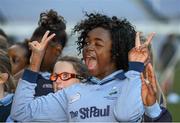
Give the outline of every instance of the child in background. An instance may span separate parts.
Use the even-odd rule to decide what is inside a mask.
[[[77,58],[69,56],[63,56],[65,57],[60,57],[57,61],[54,67],[53,73],[51,74],[50,79],[53,83],[54,90],[55,92],[59,90],[67,87],[73,85],[71,84],[79,83],[79,82],[88,78],[89,74],[86,66]]]
[[[28,42],[28,40],[23,41],[25,42],[20,42],[16,43],[10,47],[8,49],[8,55],[9,55],[12,68],[12,72],[13,76],[16,81],[17,83],[18,81],[21,77],[25,67],[26,69],[29,65],[30,60],[31,52],[29,49]]]
[[[13,80],[13,78],[11,74],[11,66],[9,58],[6,52],[2,50],[0,50],[0,122],[5,122],[7,119],[10,113],[13,97],[16,86]]]
[[[36,43],[36,41],[41,41],[42,38],[44,34],[47,30],[51,31],[51,33],[55,33],[56,35],[56,37],[52,39],[52,40],[47,47],[46,51],[45,52],[44,57],[41,64],[38,79],[38,84],[35,90],[36,90],[35,96],[39,96],[46,95],[51,92],[54,92],[52,82],[48,79],[50,78],[50,74],[53,70],[54,64],[55,64],[58,57],[60,56],[63,49],[66,45],[67,40],[66,27],[66,22],[62,16],[60,15],[55,11],[51,9],[51,10],[44,12],[41,13],[40,16],[38,24],[38,26],[34,31],[30,39],[31,43]]]

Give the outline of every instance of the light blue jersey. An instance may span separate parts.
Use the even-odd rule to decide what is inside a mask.
[[[143,103],[141,97],[141,85],[140,72],[143,72],[144,66],[142,63],[132,62],[129,65],[129,71],[125,73],[121,70],[115,72],[106,77],[102,80],[95,78],[88,79],[86,83],[81,83],[75,84],[69,87],[59,91],[55,93],[51,93],[45,96],[34,98],[35,89],[36,85],[36,81],[38,74],[29,70],[25,70],[23,77],[18,84],[17,90],[16,91],[12,108],[11,112],[11,116],[14,120],[19,121],[59,121],[68,122],[66,121],[75,122],[80,122],[78,121],[87,122],[96,122],[100,121],[103,122],[128,121],[139,121],[144,113],[144,108]]]

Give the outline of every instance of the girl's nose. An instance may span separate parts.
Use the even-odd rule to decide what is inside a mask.
[[[59,90],[63,88],[63,83],[61,79],[59,77],[56,82],[56,86],[57,90]]]
[[[56,83],[62,83],[62,81],[59,76],[56,81]]]
[[[92,44],[90,44],[85,47],[86,51],[93,51],[94,49],[94,45]]]

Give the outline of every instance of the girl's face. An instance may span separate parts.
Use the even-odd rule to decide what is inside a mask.
[[[24,49],[18,45],[14,45],[12,46],[8,49],[8,53],[12,67],[12,74],[16,74],[17,73],[21,70],[27,66],[28,62],[29,59],[26,58],[25,53],[26,52],[25,49]]]
[[[110,74],[116,70],[115,62],[112,59],[111,54],[112,42],[111,38],[110,33],[109,31],[103,28],[99,27],[90,31],[87,35],[86,40],[86,44],[83,49],[83,57],[90,73],[94,76],[100,79],[102,79],[106,76]]]
[[[80,80],[76,78],[72,78],[70,77],[72,73],[73,74],[77,74],[77,73],[73,67],[73,65],[69,62],[63,61],[59,61],[55,64],[53,74],[56,75],[54,74],[58,74],[58,75],[54,77],[53,78],[57,77],[57,78],[56,81],[53,82],[54,91],[56,92],[56,91],[61,89],[64,88],[65,88],[75,83],[81,82],[80,81]],[[57,76],[61,76],[62,77],[59,77]],[[62,80],[63,79],[65,80]]]
[[[60,55],[62,50],[63,49],[61,45],[57,44],[55,46],[51,46],[49,45],[46,50],[43,60],[41,66],[41,70],[44,71],[51,71],[52,73],[53,67],[57,59]]]
[[[49,43],[46,50],[43,58],[42,61],[40,69],[40,71],[44,72],[45,71],[52,72],[53,70],[54,64],[55,64],[58,57],[60,56],[63,49],[62,45],[58,44],[55,44]],[[42,37],[39,37],[34,40],[38,41],[41,41]]]

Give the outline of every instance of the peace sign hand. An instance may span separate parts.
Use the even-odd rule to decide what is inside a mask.
[[[30,60],[30,69],[33,71],[38,72],[40,68],[41,63],[45,53],[47,47],[49,42],[53,39],[55,35],[54,33],[49,36],[48,36],[50,32],[51,31],[46,31],[46,32],[40,42],[36,41],[33,41],[29,43],[29,46],[32,51],[31,57]]]
[[[48,36],[50,32],[51,31],[46,31],[46,32],[41,40],[41,42],[35,41],[33,41],[29,43],[29,46],[32,51],[32,53],[37,54],[44,54],[45,51],[49,42],[50,42],[53,37],[54,39],[55,34],[54,33],[49,36]]]
[[[144,63],[148,60],[149,56],[148,46],[149,46],[152,41],[152,39],[155,33],[148,34],[150,35],[148,37],[144,44],[141,44],[140,37],[140,32],[137,32],[136,35],[135,46],[134,48],[130,50],[128,57],[129,61],[136,62],[140,62]]]

